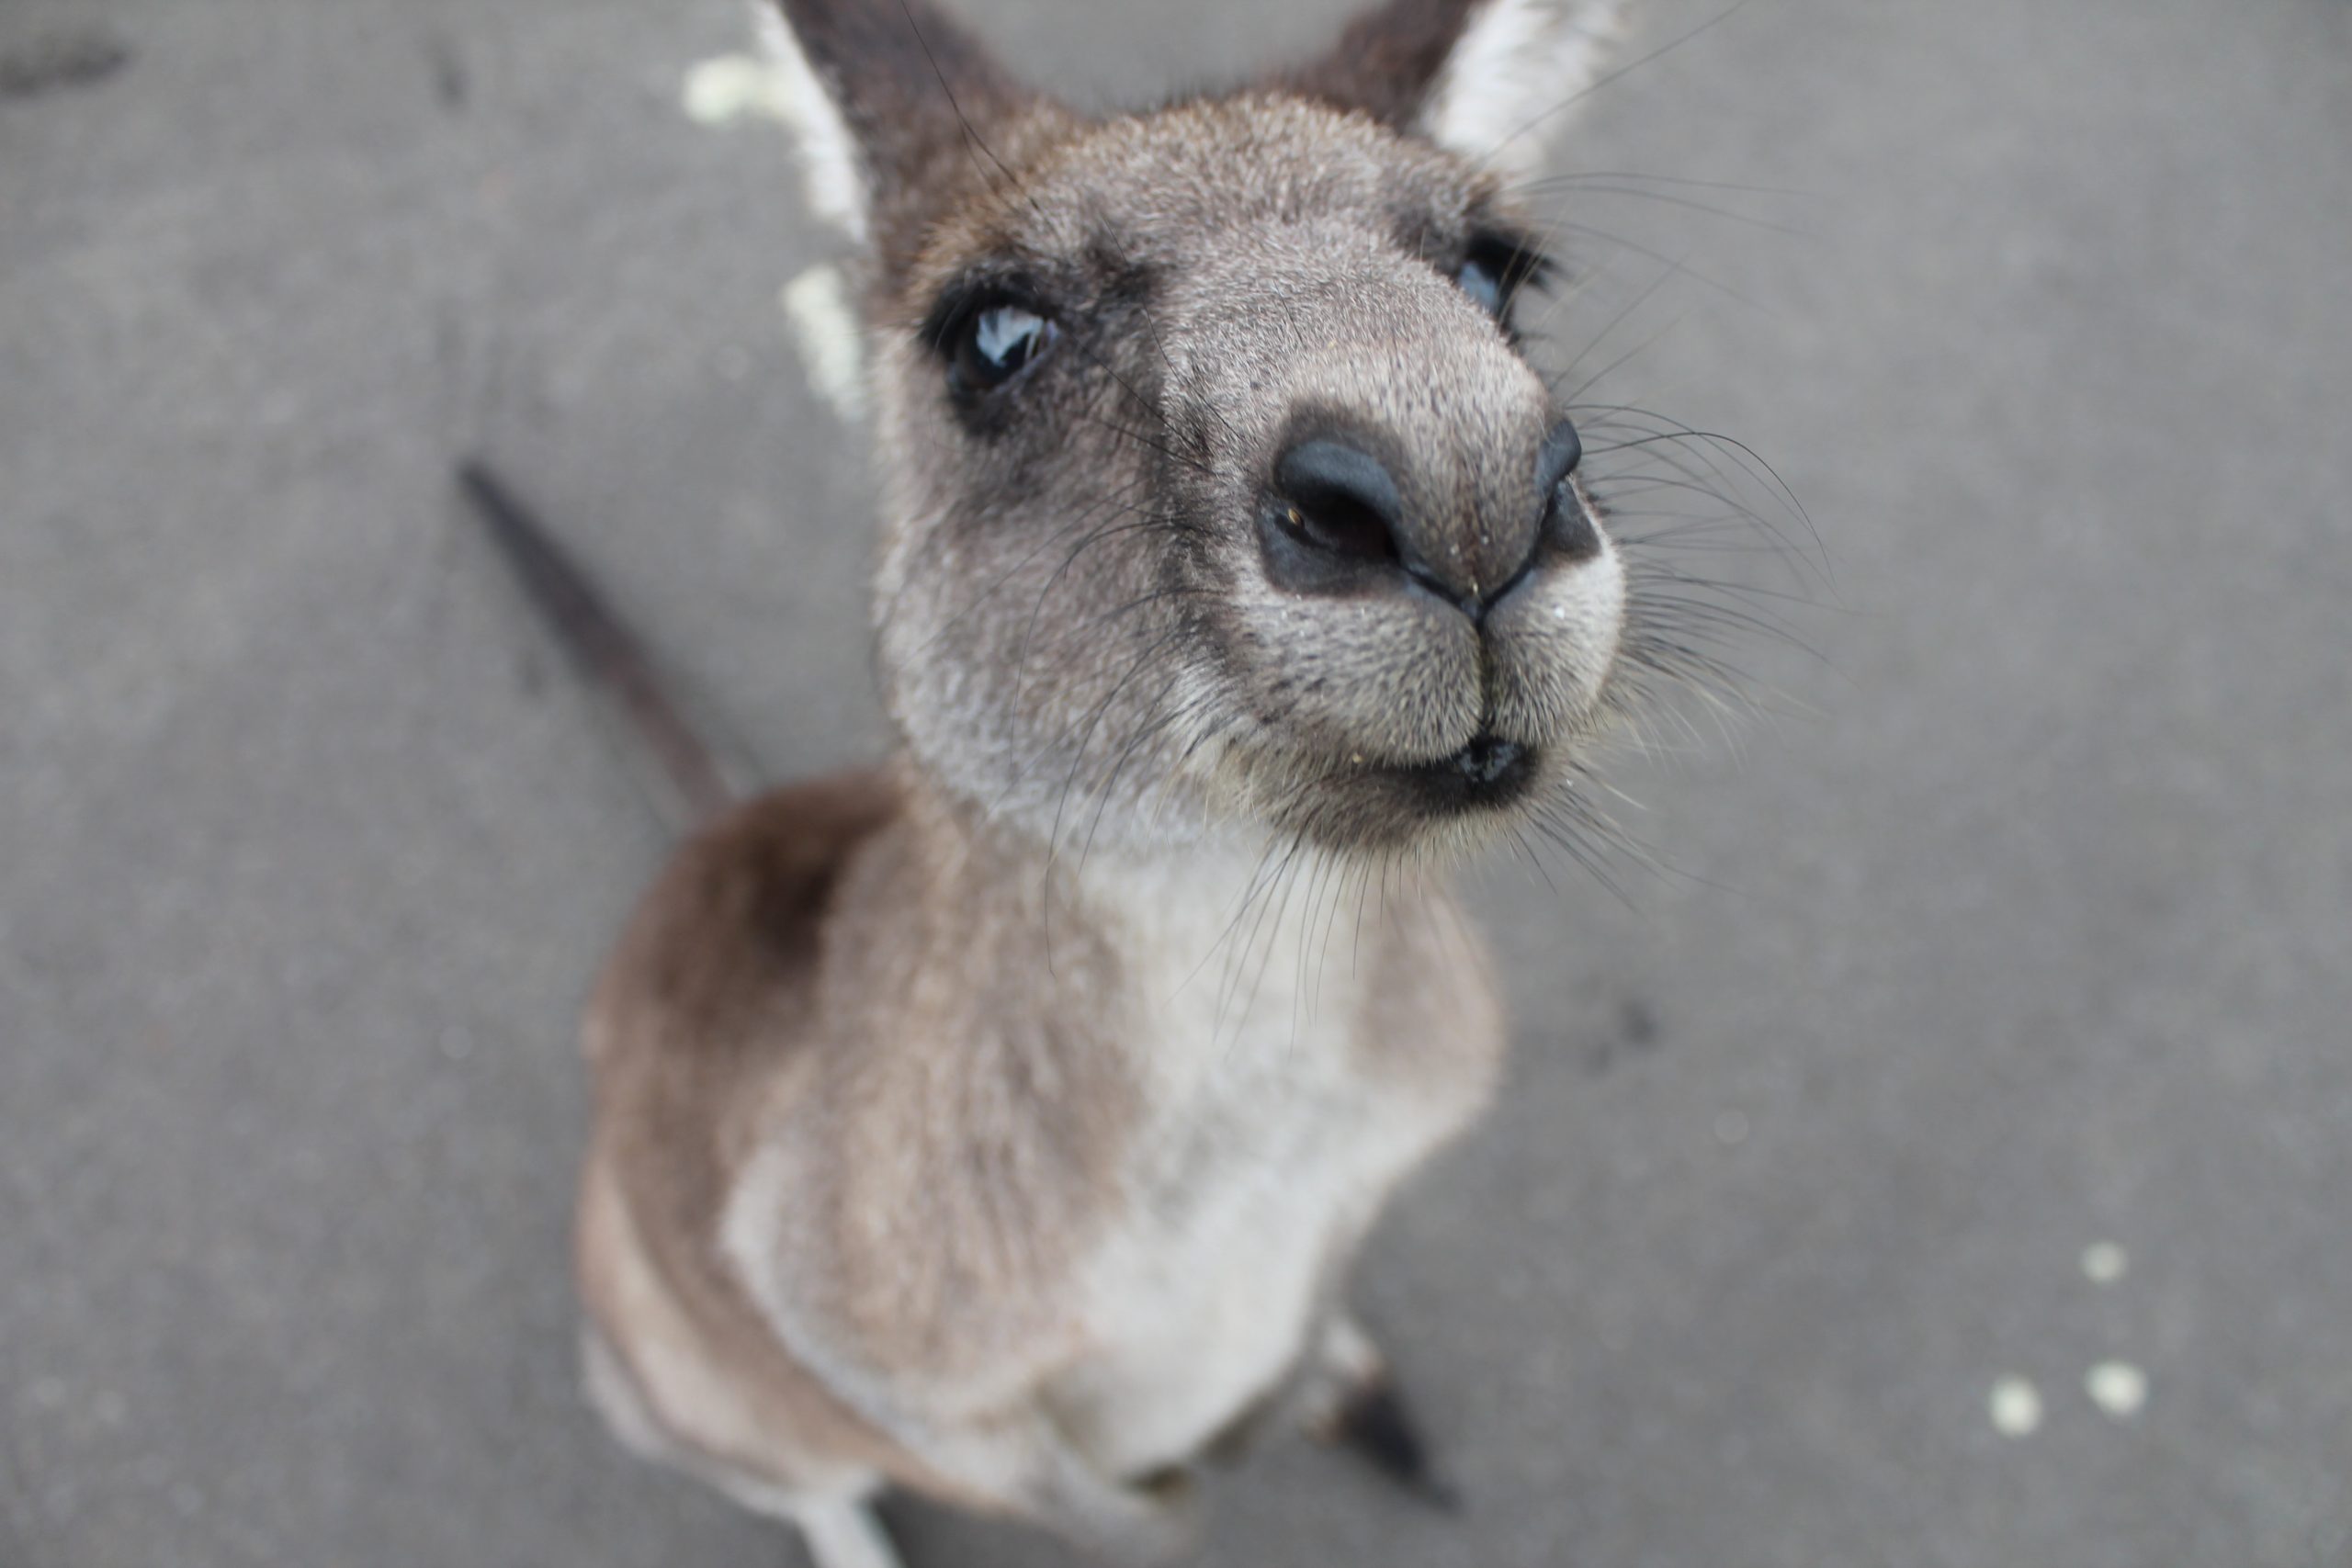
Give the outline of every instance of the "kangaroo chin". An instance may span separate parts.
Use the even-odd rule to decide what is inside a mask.
[[[1399,0],[1355,23],[1329,57],[1232,93],[1119,118],[1084,118],[1013,80],[960,25],[918,0],[786,0],[763,14],[820,209],[865,248],[862,302],[887,496],[876,617],[884,696],[903,743],[888,765],[711,808],[723,771],[682,755],[681,727],[601,600],[486,472],[468,477],[512,559],[633,724],[650,732],[699,823],[641,905],[595,991],[584,1030],[596,1100],[577,1231],[590,1387],[626,1443],[799,1525],[822,1568],[875,1568],[896,1559],[864,1502],[885,1483],[1035,1521],[1108,1557],[1154,1561],[1182,1549],[1199,1467],[1278,1416],[1352,1444],[1430,1496],[1445,1495],[1378,1353],[1342,1307],[1349,1262],[1396,1184],[1473,1120],[1494,1089],[1506,1035],[1484,949],[1444,884],[1443,864],[1555,797],[1609,702],[1624,619],[1625,571],[1578,472],[1578,436],[1518,346],[1512,308],[1550,265],[1504,185],[1535,149],[1519,133],[1595,78],[1612,7],[1597,0]]]

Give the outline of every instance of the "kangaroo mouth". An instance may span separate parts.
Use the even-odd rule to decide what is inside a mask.
[[[1539,770],[1535,749],[1489,733],[1481,733],[1451,756],[1430,762],[1383,768],[1379,772],[1403,787],[1414,801],[1431,815],[1451,815],[1504,808],[1522,799],[1536,782]]]

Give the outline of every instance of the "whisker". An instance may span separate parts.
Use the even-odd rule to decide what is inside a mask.
[[[1483,160],[1491,162],[1496,154],[1598,91],[1668,55],[1730,19],[1749,4],[1749,0],[1736,0],[1728,8],[1693,28],[1627,63],[1594,78],[1577,92],[1536,115],[1486,150]]]
[[[1578,197],[1605,196],[1624,197],[1654,202],[1796,239],[1811,241],[1820,237],[1815,231],[1669,192],[1644,189],[1636,186],[1599,183],[1587,183],[1568,186],[1561,182],[1530,182],[1512,188],[1517,192],[1533,192],[1548,187],[1568,189]]]
[[[1516,182],[1505,187],[1514,193],[1540,191],[1556,187],[1571,187],[1587,181],[1645,183],[1735,193],[1805,199],[1829,199],[1826,192],[1796,187],[1775,186],[1625,170],[1585,170],[1563,172]]]

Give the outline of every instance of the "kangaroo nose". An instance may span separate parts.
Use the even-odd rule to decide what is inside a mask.
[[[1275,494],[1263,532],[1269,561],[1280,581],[1298,592],[1331,593],[1361,592],[1407,576],[1476,619],[1525,577],[1545,547],[1577,559],[1597,552],[1600,539],[1566,481],[1581,459],[1581,442],[1572,423],[1563,421],[1544,439],[1536,455],[1534,503],[1510,503],[1508,516],[1490,516],[1487,525],[1498,532],[1472,555],[1443,536],[1450,518],[1410,514],[1398,479],[1379,457],[1337,439],[1317,436],[1293,445],[1276,462],[1272,477]],[[1485,581],[1476,581],[1482,554]]]
[[[1310,439],[1291,447],[1275,465],[1274,480],[1283,509],[1282,525],[1298,542],[1339,563],[1394,563],[1403,558],[1396,540],[1405,508],[1396,482],[1385,465],[1372,455],[1329,439]]]
[[[1571,422],[1563,420],[1553,428],[1537,451],[1533,508],[1520,516],[1532,519],[1532,526],[1521,522],[1504,543],[1506,569],[1477,592],[1456,600],[1474,619],[1482,620],[1487,609],[1522,582],[1547,554],[1578,561],[1599,553],[1600,541],[1580,499],[1566,482],[1582,460],[1581,438]]]
[[[1601,543],[1582,502],[1566,483],[1582,460],[1581,438],[1571,422],[1565,420],[1555,426],[1539,451],[1536,479],[1541,514],[1534,549],[1549,547],[1573,559],[1583,559],[1599,552]]]
[[[1539,453],[1536,478],[1537,494],[1547,500],[1579,465],[1582,454],[1581,439],[1573,423],[1564,420],[1547,436]]]

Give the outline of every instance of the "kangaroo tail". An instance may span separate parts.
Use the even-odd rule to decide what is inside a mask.
[[[644,643],[614,609],[608,598],[485,460],[469,457],[457,465],[456,480],[510,571],[622,740],[665,825],[682,833],[723,812],[748,791],[751,772],[688,717]]]

